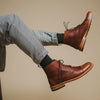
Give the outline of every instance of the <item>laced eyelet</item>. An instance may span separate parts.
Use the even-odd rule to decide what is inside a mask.
[[[65,62],[61,59],[57,61],[61,62],[59,63],[63,63]]]

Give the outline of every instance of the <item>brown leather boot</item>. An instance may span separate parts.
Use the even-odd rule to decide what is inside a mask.
[[[78,66],[75,67],[74,65],[74,67],[69,65],[66,65],[62,64],[60,60],[59,61],[55,60],[53,62],[47,66],[43,68],[47,76],[48,80],[50,84],[51,90],[54,91],[66,85],[64,84],[67,83],[71,81],[75,80],[83,76],[88,72],[90,71],[93,66],[94,65],[90,62],[85,63],[84,65]]]
[[[75,48],[81,50],[79,51],[83,51],[84,46],[87,34],[89,30],[92,19],[92,13],[90,10],[87,14],[86,18],[85,19],[82,24],[79,25],[72,29],[66,29],[66,31],[64,33],[64,37],[63,41],[64,43],[69,45]]]

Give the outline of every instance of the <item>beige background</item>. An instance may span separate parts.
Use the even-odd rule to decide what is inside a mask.
[[[23,20],[29,28],[35,29],[39,29],[44,30],[56,32],[64,32],[63,21],[70,21],[69,28],[73,27],[81,23],[85,17],[87,12],[87,11],[92,10],[93,12],[93,18],[91,27],[89,32],[88,39],[86,43],[85,48],[83,52],[81,52],[72,48],[71,47],[66,45],[54,46],[47,47],[45,48],[49,51],[49,55],[53,58],[58,59],[63,59],[65,64],[78,65],[82,64],[88,61],[90,61],[94,63],[94,68],[85,76],[80,79],[65,85],[67,86],[55,92],[51,92],[46,76],[42,69],[37,67],[37,65],[23,52],[15,45],[11,45],[7,46],[7,53],[6,70],[0,74],[2,84],[3,100],[100,100],[100,29],[100,19],[99,21],[100,15],[100,0],[0,0],[0,15],[3,15],[11,13],[15,13],[19,15]]]

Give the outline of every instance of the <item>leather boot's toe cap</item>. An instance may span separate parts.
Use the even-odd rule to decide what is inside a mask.
[[[89,11],[87,14],[87,20],[91,20],[92,18],[92,11]]]
[[[94,65],[90,62],[88,62],[81,66],[82,70],[83,68],[83,72],[87,70],[92,68],[93,66]]]

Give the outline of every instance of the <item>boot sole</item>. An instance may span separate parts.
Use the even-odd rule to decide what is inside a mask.
[[[93,68],[93,64],[91,63],[90,67],[83,73],[79,76],[72,79],[68,80],[56,85],[50,87],[52,91],[55,91],[65,86],[66,83],[76,80],[80,78],[86,74]]]
[[[80,49],[78,50],[83,51],[86,40],[87,35],[91,25],[92,19],[92,13],[91,11],[89,15],[90,19],[89,17],[89,22],[88,27],[86,31],[80,44]]]

